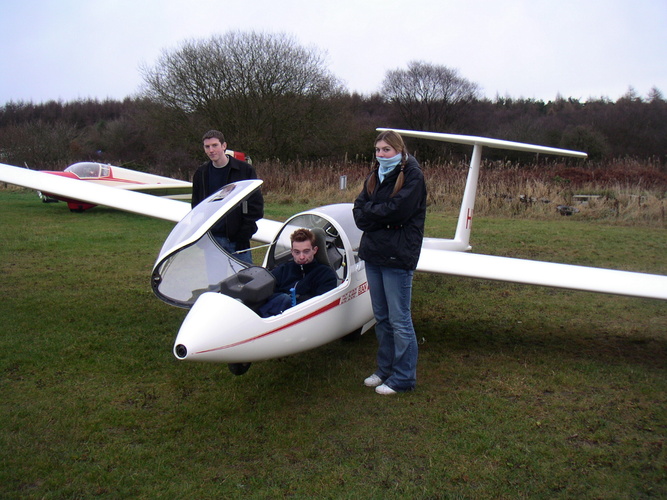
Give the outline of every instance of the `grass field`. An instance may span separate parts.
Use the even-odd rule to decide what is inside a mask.
[[[422,274],[415,277],[413,314],[420,345],[417,391],[384,398],[361,385],[374,368],[375,339],[371,331],[356,342],[337,342],[297,356],[254,364],[246,375],[234,378],[224,365],[181,363],[171,355],[172,344],[185,312],[162,303],[150,292],[149,275],[158,250],[173,224],[100,208],[84,214],[71,214],[63,204],[42,205],[31,191],[0,191],[0,287],[1,301],[0,498],[508,498],[667,498],[667,304],[663,302]],[[615,226],[569,218],[548,221],[477,217],[472,242],[477,252],[667,274],[667,229]],[[451,237],[455,223],[452,215],[430,213],[426,235]],[[269,205],[266,213],[277,218],[291,214],[293,207]]]

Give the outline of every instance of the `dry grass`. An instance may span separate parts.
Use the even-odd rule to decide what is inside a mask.
[[[480,175],[475,210],[476,216],[520,217],[524,219],[556,219],[562,216],[558,206],[568,206],[576,209],[573,217],[578,219],[604,221],[611,223],[667,227],[667,166],[658,160],[619,159],[603,163],[577,162],[570,164],[554,161],[541,161],[526,165],[505,161],[484,161]],[[354,201],[372,164],[344,161],[299,161],[287,162],[269,161],[255,163],[259,177],[264,180],[263,193],[268,203],[314,206]],[[458,213],[468,171],[468,161],[440,161],[421,165],[427,180],[429,211],[454,215]],[[576,195],[594,195],[598,197],[587,201],[577,200]],[[341,176],[346,176],[346,189],[340,190]],[[0,183],[0,188],[11,189],[15,187]]]
[[[483,164],[480,176],[475,210],[477,215],[547,219],[561,217],[558,205],[575,208],[575,218],[665,227],[666,220],[667,169],[658,161],[615,160],[607,163],[568,164],[542,161],[525,166],[509,162],[488,161]],[[368,163],[306,161],[285,163],[262,162],[256,165],[259,175],[265,182],[263,190],[268,202],[316,205],[353,201],[361,188],[365,177],[372,166]],[[458,213],[469,165],[465,162],[447,161],[422,165],[428,184],[430,211]],[[347,189],[340,190],[340,176],[347,176]],[[593,195],[598,197],[588,200],[578,200],[576,195]]]

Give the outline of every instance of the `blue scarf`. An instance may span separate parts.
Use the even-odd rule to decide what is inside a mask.
[[[391,158],[376,158],[379,163],[378,176],[382,183],[384,179],[387,174],[388,174],[401,162],[403,154],[399,153]]]

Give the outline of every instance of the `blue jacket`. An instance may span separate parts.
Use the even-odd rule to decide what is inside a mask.
[[[377,176],[377,169],[366,179],[363,189],[354,203],[353,212],[356,225],[363,233],[360,244],[359,258],[375,265],[410,270],[416,269],[422,245],[426,212],[426,186],[422,172],[416,159],[409,155],[404,169],[404,183],[401,189],[391,197],[401,167],[396,167],[386,176],[383,182],[378,182],[373,193],[368,194],[366,186],[371,176]]]
[[[297,264],[292,260],[277,267],[270,271],[276,279],[276,284],[274,292],[290,294],[290,289],[296,286],[297,303],[300,303],[311,298],[322,294],[337,287],[337,278],[335,272],[330,267],[315,260],[308,264],[302,266]]]

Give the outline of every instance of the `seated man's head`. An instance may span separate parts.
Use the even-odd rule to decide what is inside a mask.
[[[316,255],[318,248],[315,244],[316,241],[315,236],[309,229],[301,228],[293,232],[290,237],[291,243],[292,255],[296,264],[303,265],[311,263]]]

